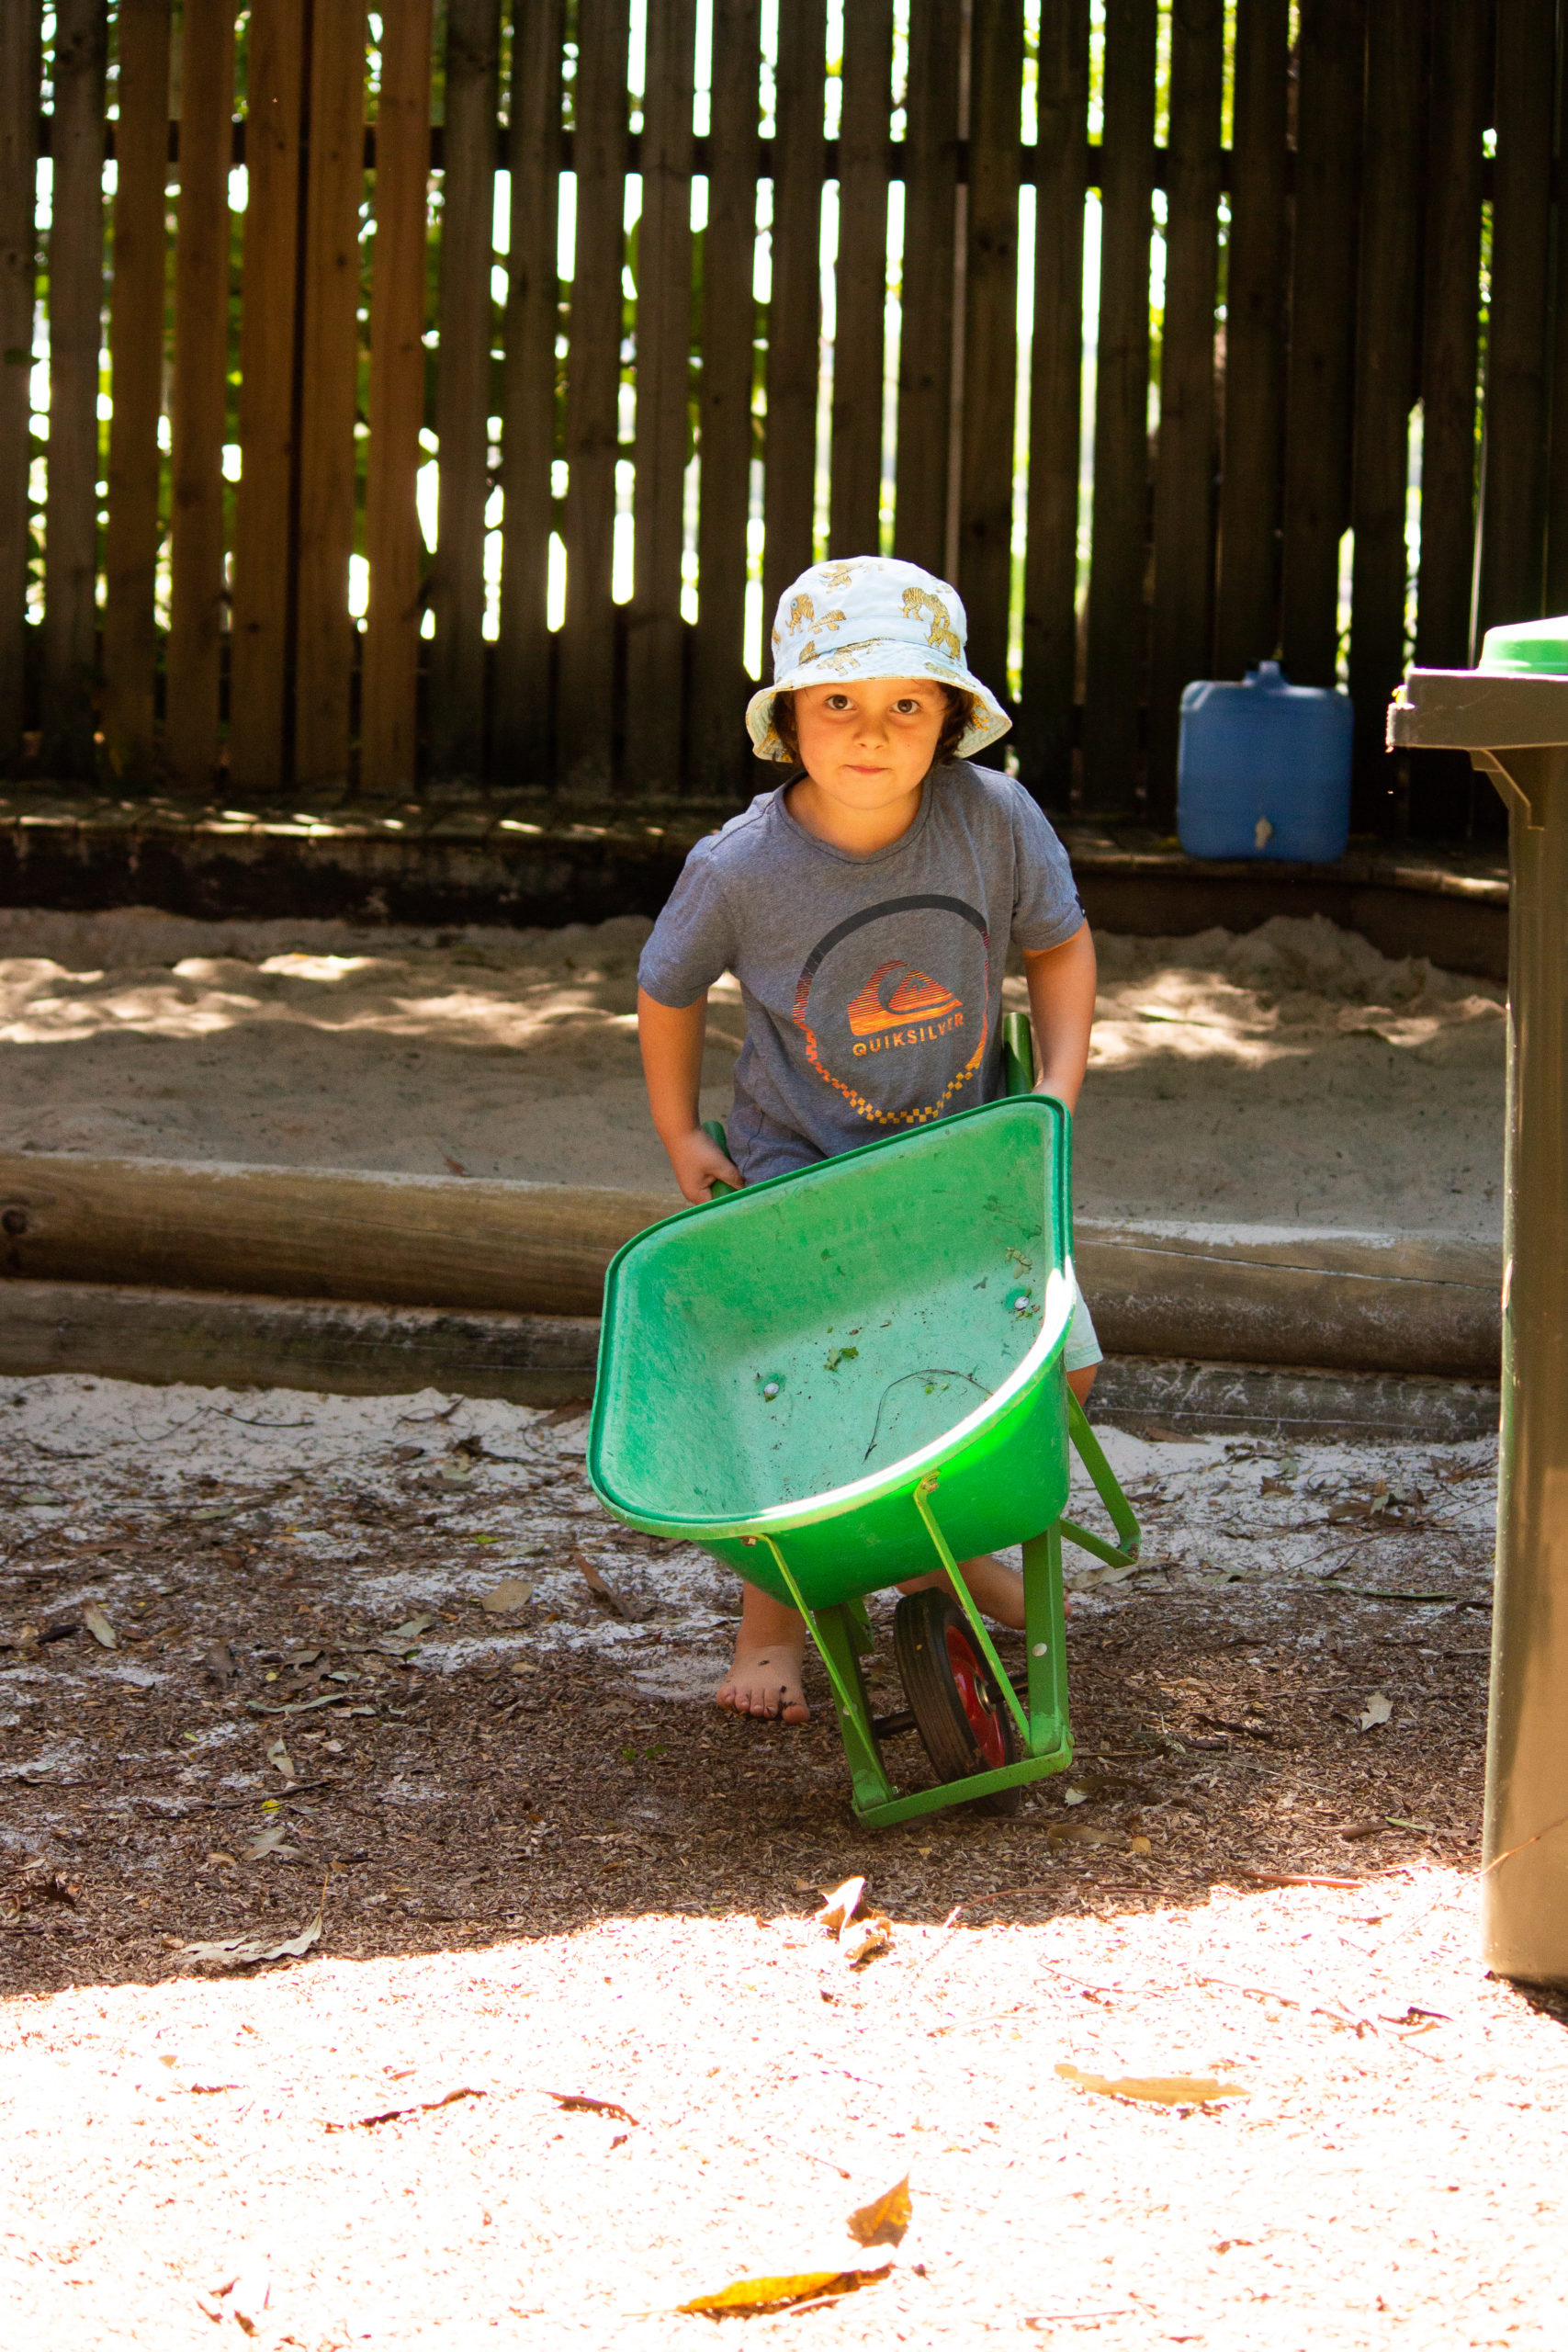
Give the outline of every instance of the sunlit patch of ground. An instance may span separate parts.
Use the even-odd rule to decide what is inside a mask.
[[[0,1123],[7,1148],[513,1176],[671,1191],[673,1183],[647,1115],[635,1030],[636,959],[649,925],[637,917],[548,932],[367,930],[328,922],[202,923],[137,910],[87,917],[0,910]],[[1184,941],[1100,937],[1102,983],[1094,1055],[1074,1141],[1079,1207],[1085,1215],[1176,1217],[1496,1237],[1500,1230],[1503,1039],[1500,990],[1412,959],[1393,961],[1323,920],[1276,919],[1243,937],[1215,930]],[[704,1114],[722,1116],[744,1019],[733,980],[712,991]]]
[[[1487,1980],[1475,1952],[1474,1872],[1489,1600],[1491,1447],[1154,1443],[1106,1432],[1147,1533],[1139,1574],[1075,1569],[1068,1635],[1077,1760],[1010,1821],[950,1812],[879,1837],[856,1827],[819,1674],[803,1730],[727,1724],[704,1705],[731,1628],[735,1585],[700,1553],[640,1542],[604,1518],[584,1481],[582,1419],[434,1395],[364,1400],[46,1379],[0,1386],[0,1960],[1,2342],[142,2346],[240,2341],[232,2301],[270,2290],[256,2337],[276,2345],[702,2345],[714,2324],[671,2307],[737,2275],[851,2259],[846,2215],[908,2173],[914,2219],[886,2276],[807,2316],[728,2324],[834,2343],[969,2345],[995,2332],[1115,2347],[1559,2345],[1565,2053],[1558,2007]],[[854,1871],[893,1923],[893,1948],[857,1973],[809,1919],[818,1892]],[[321,1910],[321,1942],[299,1962],[246,1979],[186,1973],[177,1947],[197,1939],[295,1937]],[[1207,2110],[1124,2105],[1075,2086],[1060,2069],[1213,2078],[1247,2093]],[[871,1677],[879,1704],[897,1703],[886,1638]],[[896,1773],[920,1779],[918,1744],[889,1747]],[[1352,1883],[1270,1888],[1270,1871]]]

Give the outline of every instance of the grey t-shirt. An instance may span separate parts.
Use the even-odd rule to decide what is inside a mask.
[[[729,1151],[751,1183],[994,1098],[1003,1090],[999,995],[1010,943],[1033,952],[1064,944],[1085,920],[1065,850],[1025,790],[1004,774],[956,761],[931,772],[914,825],[891,847],[870,855],[851,854],[807,833],[784,805],[787,786],[759,795],[749,808],[694,847],[641,956],[639,985],[660,1004],[684,1008],[728,970],[740,984],[747,1017],[747,1038],[737,1063]]]

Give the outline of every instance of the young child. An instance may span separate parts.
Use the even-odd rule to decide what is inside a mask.
[[[1010,944],[1023,951],[1043,1091],[1074,1108],[1086,1068],[1097,980],[1094,948],[1060,841],[1028,794],[1005,774],[968,763],[1011,723],[964,662],[965,613],[954,589],[908,561],[864,556],[811,566],[781,598],[773,634],[774,684],[752,695],[746,717],[757,756],[785,764],[792,774],[694,849],[639,961],[638,1024],[652,1117],[685,1198],[705,1201],[714,1182],[755,1182],[992,1099],[1004,1092],[1000,991]],[[748,1583],[734,1659],[716,1702],[738,1713],[801,1722],[804,1627],[796,1612]],[[728,1159],[698,1123],[707,989],[728,970],[741,986],[748,1030],[736,1067]],[[1022,1578],[989,1556],[963,1565],[976,1603],[1004,1625],[1023,1625]],[[1065,1360],[1074,1391],[1086,1396],[1101,1352],[1080,1298]],[[940,1571],[903,1588],[947,1582]]]

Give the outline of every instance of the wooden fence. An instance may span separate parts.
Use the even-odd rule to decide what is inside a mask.
[[[1568,238],[1555,225],[1563,114],[1556,0],[778,0],[776,40],[752,0],[386,0],[376,21],[358,0],[56,0],[47,44],[41,6],[13,0],[0,17],[0,759],[49,777],[155,779],[240,797],[348,784],[379,796],[456,776],[580,797],[739,797],[756,776],[740,736],[749,628],[813,553],[887,548],[955,577],[970,610],[972,660],[1016,709],[1010,756],[1048,805],[1171,823],[1179,687],[1279,652],[1295,680],[1332,685],[1346,658],[1358,721],[1358,828],[1446,835],[1469,822],[1470,787],[1439,764],[1407,775],[1381,752],[1382,706],[1406,659],[1462,663],[1485,623],[1568,605]],[[427,550],[419,492],[435,480],[434,534]]]

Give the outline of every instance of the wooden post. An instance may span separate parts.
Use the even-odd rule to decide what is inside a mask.
[[[297,257],[304,0],[252,0],[247,49],[246,140],[247,199],[242,281],[240,426],[242,473],[236,505],[231,640],[230,776],[231,788],[243,792],[276,790],[287,781],[284,720],[293,535]]]
[[[1031,368],[1028,505],[1025,546],[1021,699],[1017,732],[1022,779],[1036,797],[1066,808],[1071,788],[1077,653],[1083,265],[1089,25],[1089,0],[1066,0],[1043,17],[1039,66],[1034,298]]]
[[[741,794],[751,763],[742,712],[750,682],[742,660],[753,433],[752,402],[756,308],[753,290],[756,240],[761,0],[716,0],[713,26],[707,222],[703,240],[699,447],[699,607],[692,659],[691,772],[697,791],[716,795]]]
[[[13,762],[20,752],[24,716],[24,657],[29,543],[28,513],[30,382],[34,341],[36,164],[40,72],[39,9],[20,5],[0,9],[0,769]]]
[[[1552,0],[1497,0],[1492,266],[1487,344],[1482,535],[1476,636],[1492,624],[1538,616],[1542,610],[1547,471],[1544,454],[1555,29]]]
[[[554,518],[553,466],[557,451],[557,338],[559,327],[558,230],[561,142],[561,55],[564,0],[517,0],[513,25],[513,76],[510,120],[511,208],[502,405],[503,537],[492,761],[494,775],[509,786],[544,786],[552,779],[552,639],[547,622],[548,564]]]
[[[435,419],[439,450],[437,544],[430,583],[436,630],[431,658],[431,766],[434,775],[478,777],[484,770],[484,568],[492,331],[491,284],[499,51],[499,0],[448,0],[440,244],[440,324]]]
[[[1100,292],[1096,382],[1092,551],[1088,602],[1088,660],[1083,732],[1083,802],[1087,810],[1130,813],[1139,780],[1138,709],[1145,680],[1149,333],[1149,243],[1152,229],[1156,0],[1107,0]]]
[[[1365,46],[1364,0],[1302,0],[1290,351],[1287,397],[1280,640],[1284,662],[1292,683],[1330,688],[1336,684],[1338,644],[1339,542],[1348,521],[1355,311],[1348,291],[1355,283],[1357,243],[1356,191],[1361,133]]]
[[[360,0],[336,0],[313,15],[310,50],[310,164],[304,263],[298,540],[295,776],[302,786],[346,785],[349,766],[350,687],[355,632],[347,610],[349,560],[354,546],[360,266],[358,216],[364,180],[365,7]]]
[[[165,737],[169,769],[175,781],[190,790],[208,789],[215,775],[220,744],[220,688],[225,596],[222,450],[226,429],[229,336],[230,220],[228,185],[231,162],[234,45],[233,8],[223,6],[187,6],[183,16],[178,211],[175,245],[175,347],[172,395],[171,614],[166,656]]]
[[[962,440],[957,584],[968,608],[970,664],[991,690],[1010,707],[1008,665],[1017,379],[1017,246],[1023,29],[1021,0],[995,0],[972,14]],[[999,743],[981,756],[989,763],[999,763],[1005,752]]]
[[[824,0],[795,0],[779,14],[773,160],[771,294],[767,331],[763,584],[764,672],[771,671],[771,632],[779,598],[793,578],[813,560],[820,322],[819,253],[821,198],[825,167],[824,95],[826,22]]]
[[[642,208],[637,239],[633,597],[627,628],[626,772],[628,789],[669,798],[679,795],[682,783],[683,632],[681,611],[692,311],[691,202],[695,0],[649,0],[641,154]]]
[[[1288,0],[1237,0],[1230,221],[1227,258],[1224,385],[1214,675],[1235,681],[1279,650],[1279,523],[1281,478],[1285,367],[1285,221],[1287,77],[1290,42]]]
[[[118,26],[118,102],[110,334],[112,389],[103,626],[103,734],[106,768],[113,776],[146,779],[152,772],[157,636],[154,607],[161,476],[158,423],[162,405],[166,297],[165,185],[167,175],[170,63],[170,0],[121,0]]]
[[[107,0],[57,0],[53,52],[52,202],[49,252],[50,410],[45,527],[44,701],[43,761],[47,774],[85,779],[93,774],[99,452],[98,383],[104,274],[103,177]]]
[[[1410,412],[1418,390],[1417,294],[1419,258],[1421,85],[1426,46],[1426,0],[1382,0],[1369,14],[1366,75],[1370,123],[1375,109],[1376,135],[1368,139],[1363,172],[1359,282],[1351,520],[1355,535],[1348,685],[1355,714],[1355,760],[1351,830],[1388,834],[1404,829],[1393,798],[1396,771],[1383,742],[1386,707],[1404,673],[1407,560],[1405,534]]]
[[[567,583],[558,727],[564,787],[573,797],[603,799],[611,790],[615,733],[615,610],[612,598],[623,300],[626,80],[629,30],[627,0],[580,0],[575,143],[577,221],[568,368],[566,547]]]
[[[1149,821],[1164,833],[1174,830],[1180,696],[1187,683],[1209,675],[1212,659],[1215,445],[1215,315],[1224,25],[1224,0],[1176,0],[1173,7],[1165,302],[1159,374],[1159,424],[1154,505],[1155,571],[1151,636],[1146,811]]]
[[[383,0],[380,83],[376,127],[375,229],[370,319],[369,421],[366,500],[366,537],[370,585],[363,651],[360,789],[367,795],[406,793],[414,786],[417,766],[417,669],[420,626],[421,537],[415,499],[424,396],[425,261],[430,149],[432,0]]]
[[[881,549],[881,497],[887,264],[888,153],[893,24],[892,0],[856,0],[845,14],[841,117],[839,141],[839,222],[833,355],[829,548],[831,555],[879,554]]]
[[[942,576],[947,570],[960,80],[963,30],[961,0],[910,0],[900,302],[894,553]],[[1042,36],[1048,39],[1058,12],[1053,9]]]

